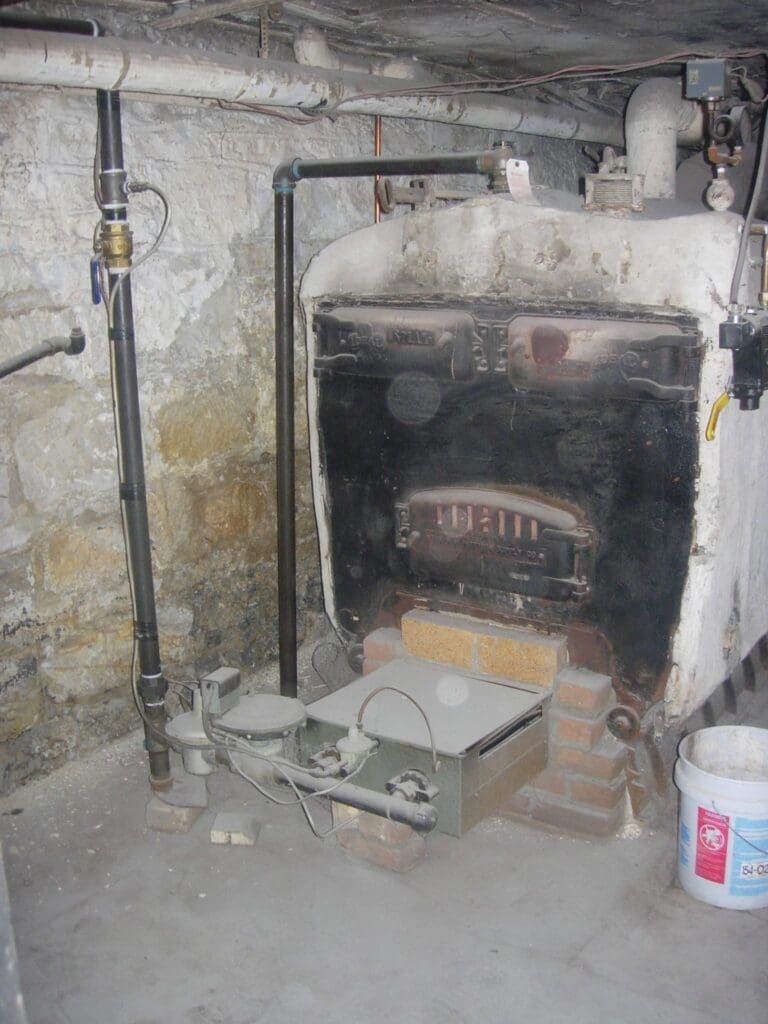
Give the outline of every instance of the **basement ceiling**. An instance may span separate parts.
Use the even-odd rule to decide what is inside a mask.
[[[329,33],[340,43],[353,48],[362,42],[381,51],[412,55],[426,61],[486,71],[499,76],[554,70],[567,65],[633,61],[694,49],[710,51],[740,49],[755,45],[766,33],[767,2],[746,5],[708,0],[527,0],[512,3],[501,0],[475,0],[471,2],[447,2],[443,0],[392,0],[376,3],[351,3],[347,0],[326,0],[304,5],[319,17],[332,16],[347,23],[328,22]],[[292,4],[286,3],[282,18],[293,21]]]
[[[188,46],[213,28],[250,37],[258,49],[260,31],[266,30],[275,42],[289,43],[298,30],[309,25],[324,31],[330,44],[347,52],[377,56],[412,57],[425,63],[480,76],[503,78],[552,71],[575,64],[631,63],[676,53],[733,51],[766,45],[767,0],[744,4],[729,0],[475,0],[376,0],[311,0],[275,2],[252,0],[96,0],[92,3],[73,0],[67,3],[22,3],[0,0],[0,6],[9,11],[82,16],[86,14],[129,15],[121,26],[126,35],[145,34],[155,41]]]

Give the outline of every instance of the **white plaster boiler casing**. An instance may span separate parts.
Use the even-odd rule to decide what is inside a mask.
[[[497,302],[580,305],[620,312],[622,306],[645,307],[651,315],[682,312],[696,318],[704,345],[698,409],[699,464],[692,543],[678,622],[671,645],[671,667],[666,690],[667,717],[685,716],[699,706],[745,655],[768,628],[768,532],[763,524],[768,497],[768,399],[757,412],[743,412],[732,401],[721,417],[716,440],[708,443],[703,435],[712,403],[726,388],[731,370],[731,355],[718,348],[718,324],[724,320],[742,221],[737,215],[707,212],[684,214],[672,204],[659,204],[654,216],[593,213],[576,208],[576,197],[552,193],[548,204],[519,204],[507,196],[481,197],[456,206],[406,215],[358,231],[332,243],[313,260],[302,282],[301,297],[308,327],[309,405],[315,500],[321,548],[326,607],[333,621],[337,620],[330,566],[328,500],[321,473],[317,429],[317,386],[311,372],[314,341],[311,325],[316,302],[325,297],[379,297],[387,302],[402,297],[485,297]]]

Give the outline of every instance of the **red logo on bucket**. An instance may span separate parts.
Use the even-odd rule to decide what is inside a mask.
[[[698,812],[695,874],[704,879],[721,884],[725,881],[728,842],[729,818],[699,806]]]

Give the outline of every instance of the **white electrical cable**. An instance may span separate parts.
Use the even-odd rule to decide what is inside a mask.
[[[167,197],[161,188],[148,182],[131,182],[128,186],[128,192],[137,192],[150,191],[156,194],[162,201],[164,208],[164,218],[159,232],[149,249],[134,261],[133,264],[109,280],[111,285],[108,303],[108,318],[109,326],[112,327],[114,314],[114,304],[117,293],[124,280],[133,273],[154,254],[162,243],[167,233],[171,219],[171,208]]]

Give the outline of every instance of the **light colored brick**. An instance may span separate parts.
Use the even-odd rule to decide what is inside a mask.
[[[611,677],[580,668],[566,667],[560,671],[556,680],[553,701],[557,706],[572,709],[588,715],[595,715],[608,709],[615,702]]]
[[[254,846],[262,826],[251,814],[235,812],[221,812],[215,816],[210,833],[211,844],[225,845]]]
[[[481,672],[548,688],[552,686],[559,671],[565,664],[567,656],[567,642],[565,638],[542,635],[529,631],[493,626],[488,626],[478,638],[477,651],[477,667]]]
[[[408,651],[415,656],[446,664],[450,664],[469,669],[473,667],[473,656],[476,633],[474,621],[465,616],[452,615],[416,610],[404,614],[401,624],[403,643]]]
[[[185,833],[189,831],[206,808],[201,807],[175,806],[165,802],[157,796],[153,796],[147,803],[145,820],[147,826],[150,830],[172,833]]]
[[[404,644],[409,653],[430,660],[474,670],[520,682],[550,688],[567,659],[567,642],[565,637],[540,634],[534,631],[508,627],[458,614],[431,612],[418,609],[407,613],[402,618],[402,635]]]

